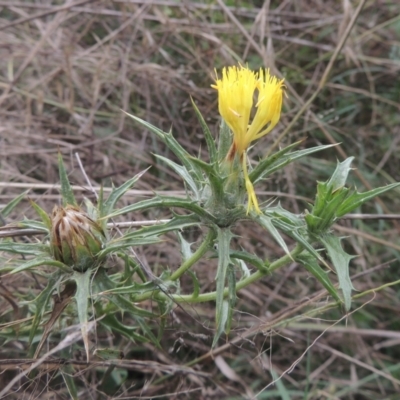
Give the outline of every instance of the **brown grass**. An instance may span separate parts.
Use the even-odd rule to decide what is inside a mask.
[[[170,129],[186,149],[207,159],[205,143],[190,102],[192,97],[215,133],[219,124],[215,91],[211,87],[215,68],[240,62],[255,68],[265,66],[286,77],[285,111],[278,129],[252,149],[253,160],[264,155],[318,88],[330,60],[334,60],[326,84],[281,141],[282,145],[304,137],[303,147],[342,141],[342,146],[289,167],[258,187],[263,201],[274,196],[293,212],[302,212],[315,193],[315,180],[325,180],[344,155],[356,155],[354,181],[359,190],[400,180],[399,136],[400,82],[399,5],[394,1],[368,0],[348,37],[344,36],[359,1],[227,1],[117,0],[113,1],[19,2],[0,0],[0,207],[28,188],[30,197],[49,212],[59,199],[57,153],[61,150],[79,201],[92,193],[77,161],[76,152],[93,187],[118,185],[149,166],[153,167],[120,204],[132,203],[154,191],[182,191],[180,179],[152,155],[171,155],[156,138],[126,117],[122,110],[130,112],[166,131]],[[94,361],[88,366],[81,366],[81,342],[74,343],[65,365],[78,384],[80,399],[253,399],[397,399],[400,394],[398,312],[400,304],[397,286],[381,287],[398,279],[399,222],[366,220],[341,221],[339,233],[348,236],[347,251],[358,256],[351,266],[357,291],[378,288],[368,296],[355,300],[352,312],[346,317],[337,309],[323,311],[328,297],[317,282],[295,263],[239,293],[234,327],[225,344],[210,352],[213,332],[209,327],[214,316],[214,304],[176,307],[168,316],[162,351],[147,344],[134,344],[103,331],[92,335],[93,347],[115,347],[125,354],[113,370],[115,387],[105,387],[95,372],[111,366],[104,361]],[[63,381],[56,377],[61,360],[43,363],[34,376],[20,376],[5,399],[65,399],[69,397]],[[30,314],[27,305],[19,304],[29,290],[39,291],[42,286],[29,273],[5,278],[0,283],[0,315],[5,316],[14,308],[14,325]],[[0,334],[0,387],[4,387],[26,366],[17,361],[27,356],[26,342]],[[171,235],[162,245],[140,252],[157,275],[164,267],[177,268],[180,258],[176,239]],[[250,225],[237,227],[237,244],[268,258],[282,254],[277,245]],[[397,212],[400,203],[397,190],[361,209],[372,213]],[[215,265],[213,260],[195,267],[204,292],[214,287]],[[5,223],[36,216],[27,201],[23,201]],[[153,213],[128,215],[133,221],[169,217],[164,209]],[[342,38],[344,45],[336,60],[332,57]],[[188,241],[198,240],[199,231],[189,232]],[[192,286],[189,278],[184,278],[182,291]],[[49,340],[48,349],[58,345]]]

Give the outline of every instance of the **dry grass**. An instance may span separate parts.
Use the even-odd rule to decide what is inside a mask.
[[[123,201],[131,203],[153,191],[182,191],[178,177],[153,157],[153,153],[168,155],[167,150],[149,133],[128,120],[121,108],[163,129],[171,129],[182,145],[195,155],[206,148],[190,102],[191,95],[215,133],[218,127],[216,92],[210,87],[214,69],[240,62],[255,68],[263,65],[284,76],[288,85],[285,111],[278,129],[251,151],[254,158],[264,155],[319,86],[324,72],[354,13],[359,1],[227,1],[117,0],[113,1],[20,2],[0,0],[0,208],[24,190],[49,212],[58,198],[57,152],[61,150],[80,199],[91,194],[75,154],[77,153],[93,186],[119,184],[151,165],[151,169]],[[211,352],[213,304],[178,307],[168,317],[162,351],[147,344],[134,344],[101,330],[92,335],[93,347],[113,347],[122,351],[125,357],[102,383],[103,372],[111,365],[99,360],[83,367],[80,363],[81,342],[71,344],[67,370],[78,383],[80,399],[243,399],[398,399],[400,391],[400,341],[398,315],[400,304],[398,286],[381,287],[398,280],[399,254],[399,221],[370,221],[362,220],[342,221],[339,231],[348,236],[348,252],[359,255],[351,265],[356,290],[378,289],[354,301],[353,311],[345,318],[340,310],[323,310],[327,301],[326,292],[295,263],[239,293],[234,329],[225,344]],[[342,142],[341,146],[316,158],[310,157],[264,183],[264,201],[274,195],[292,211],[301,213],[315,193],[315,181],[327,179],[338,159],[350,154],[356,156],[354,182],[360,189],[400,180],[400,96],[400,28],[399,7],[396,1],[368,0],[333,66],[327,83],[281,142],[285,144],[304,137],[304,148],[323,143]],[[65,399],[69,397],[56,363],[43,363],[34,375],[17,380],[5,399]],[[29,274],[4,278],[0,283],[0,323],[8,324],[11,309],[15,324],[27,315],[27,305],[16,306],[30,292],[38,293],[42,285]],[[25,366],[17,361],[27,355],[26,343],[15,337],[7,337],[0,332],[0,387],[4,387]],[[280,255],[280,248],[250,225],[238,230],[237,244],[264,256]],[[163,245],[141,252],[157,273],[164,267],[175,268],[179,262],[179,249],[172,235]],[[399,208],[399,192],[393,191],[360,211],[373,213],[396,212]],[[214,263],[198,265],[196,271],[204,291],[212,288],[215,274]],[[35,216],[26,200],[6,222]],[[128,216],[133,220],[169,217],[162,211]],[[183,279],[183,289],[192,283]],[[194,242],[199,232],[190,233]],[[48,349],[56,346],[50,339]]]

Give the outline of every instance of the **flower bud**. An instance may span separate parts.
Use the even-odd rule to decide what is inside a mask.
[[[79,208],[68,204],[66,207],[54,207],[51,218],[52,224],[50,235],[52,253],[55,259],[62,262],[77,271],[83,272],[90,268],[98,266],[100,261],[97,257],[97,253],[102,249],[106,238],[104,232],[101,227]]]

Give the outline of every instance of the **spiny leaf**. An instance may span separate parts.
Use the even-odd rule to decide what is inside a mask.
[[[268,231],[277,242],[287,255],[290,255],[290,252],[285,242],[277,229],[276,229],[271,220],[272,219],[265,215],[259,215],[256,221]]]
[[[338,278],[339,282],[339,286],[343,293],[345,307],[348,312],[351,307],[351,291],[355,289],[352,284],[350,279],[349,268],[349,261],[355,257],[351,256],[344,251],[341,245],[340,239],[330,234],[320,235],[319,239],[325,247],[336,271]]]
[[[196,158],[192,158],[193,163],[199,166],[203,171],[207,175],[211,190],[215,201],[219,203],[223,203],[224,193],[224,185],[223,178],[221,178],[218,172],[217,164],[213,165],[204,162]]]
[[[322,269],[315,258],[315,257],[306,252],[304,252],[297,256],[296,257],[296,261],[303,265],[307,271],[313,275],[325,288],[337,302],[342,303],[342,300],[339,295],[335,287],[330,280],[327,272]]]
[[[183,180],[188,188],[192,191],[195,196],[196,199],[199,199],[199,189],[198,185],[194,180],[191,174],[189,174],[189,173],[185,167],[181,166],[165,157],[158,155],[156,155],[156,157],[164,162],[180,176]]]
[[[17,254],[24,255],[42,256],[44,252],[45,253],[49,254],[49,248],[47,245],[39,243],[20,243],[6,240],[6,241],[0,242],[0,251],[4,251]]]
[[[336,145],[332,145],[318,146],[312,148],[300,150],[290,153],[288,151],[297,146],[302,142],[300,141],[290,145],[267,158],[259,162],[259,163],[249,175],[251,181],[255,183],[271,174],[296,160],[319,151],[321,151],[330,148]]]
[[[35,210],[41,219],[43,223],[50,232],[52,226],[51,219],[48,214],[48,213],[43,210],[39,205],[34,202],[35,201],[30,200],[30,202],[32,206]]]
[[[110,329],[111,332],[118,332],[134,342],[136,341],[141,342],[150,342],[149,338],[145,337],[135,332],[139,329],[136,325],[132,326],[124,325],[116,318],[115,314],[105,314],[105,316],[100,319],[99,323],[104,326]]]
[[[192,105],[194,109],[199,122],[204,134],[208,149],[211,163],[217,163],[218,159],[218,155],[217,150],[214,139],[209,128],[204,119],[193,99],[191,98]]]
[[[331,177],[327,183],[328,187],[332,188],[332,192],[334,192],[344,187],[350,170],[351,170],[350,166],[354,158],[355,157],[350,157],[348,158],[342,162],[338,162],[335,170]]]
[[[169,232],[182,230],[189,227],[195,226],[200,224],[199,218],[193,214],[188,215],[175,215],[172,219],[167,222],[153,225],[153,226],[144,227],[133,232],[129,232],[122,236],[123,240],[137,238],[141,239],[153,236],[157,236]]]
[[[34,301],[36,309],[30,332],[29,339],[29,345],[31,345],[39,324],[41,321],[45,311],[47,305],[52,294],[57,287],[59,283],[58,281],[58,277],[50,277],[46,287],[43,289]]]
[[[81,331],[85,349],[87,360],[89,362],[90,355],[89,350],[88,327],[88,301],[90,294],[90,281],[92,270],[88,269],[85,273],[78,272],[74,272],[73,277],[76,283],[77,287],[75,298],[77,304],[77,308]]]
[[[219,161],[222,161],[227,155],[229,150],[232,143],[232,135],[230,130],[228,126],[222,118],[221,121],[218,140],[218,151]]]
[[[61,186],[61,192],[63,204],[63,206],[69,205],[68,204],[77,206],[77,203],[74,196],[72,188],[69,181],[67,172],[66,171],[61,153],[59,153],[58,156],[58,160],[59,174]]]
[[[44,256],[45,257],[36,257],[33,259],[25,262],[12,269],[9,273],[10,275],[18,273],[27,270],[31,269],[38,266],[53,266],[65,272],[70,272],[70,268],[61,262],[55,260]],[[8,269],[10,268],[6,267],[2,270],[10,270]]]
[[[125,112],[124,113],[148,129],[159,137],[170,149],[178,158],[195,180],[201,180],[202,175],[200,170],[189,161],[190,155],[176,140],[170,132],[164,132],[158,128],[147,122],[135,116]]]
[[[349,213],[360,206],[365,202],[371,199],[397,187],[400,185],[400,183],[395,183],[382,187],[374,189],[367,192],[361,193],[355,192],[348,196],[342,204],[338,209],[336,213],[337,217],[341,217]]]
[[[29,191],[28,189],[27,191],[26,191],[19,195],[4,206],[0,212],[0,214],[4,217],[2,218],[6,218],[12,211],[20,202],[26,195]]]
[[[263,260],[256,256],[250,253],[243,251],[231,251],[230,256],[233,259],[237,259],[239,263],[239,261],[247,262],[248,263],[255,266],[256,268],[262,272],[268,272],[268,268],[265,265]]]
[[[228,319],[229,311],[229,303],[224,300],[224,294],[227,272],[229,264],[231,263],[230,258],[230,242],[233,236],[228,228],[219,228],[217,241],[218,245],[218,263],[216,279],[216,333],[213,342],[213,346],[216,344],[220,336],[225,330]]]
[[[131,189],[138,180],[148,171],[150,167],[139,173],[127,181],[117,188],[113,188],[108,198],[104,202],[102,207],[98,206],[101,211],[99,217],[103,217],[112,212],[116,203],[127,191]],[[100,198],[99,201],[100,203]]]
[[[111,218],[131,212],[153,208],[165,207],[168,208],[176,207],[188,210],[209,221],[215,222],[215,217],[202,208],[197,203],[190,200],[177,198],[175,197],[159,196],[159,197],[151,199],[141,201],[134,204],[129,205],[113,212],[106,218]]]

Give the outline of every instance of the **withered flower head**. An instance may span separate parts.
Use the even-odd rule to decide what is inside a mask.
[[[84,272],[89,268],[93,268],[99,265],[99,261],[97,254],[103,247],[106,238],[102,228],[84,212],[79,207],[68,205],[65,207],[55,206],[51,215],[52,225],[50,236],[52,253],[55,259],[62,262],[77,271]]]

